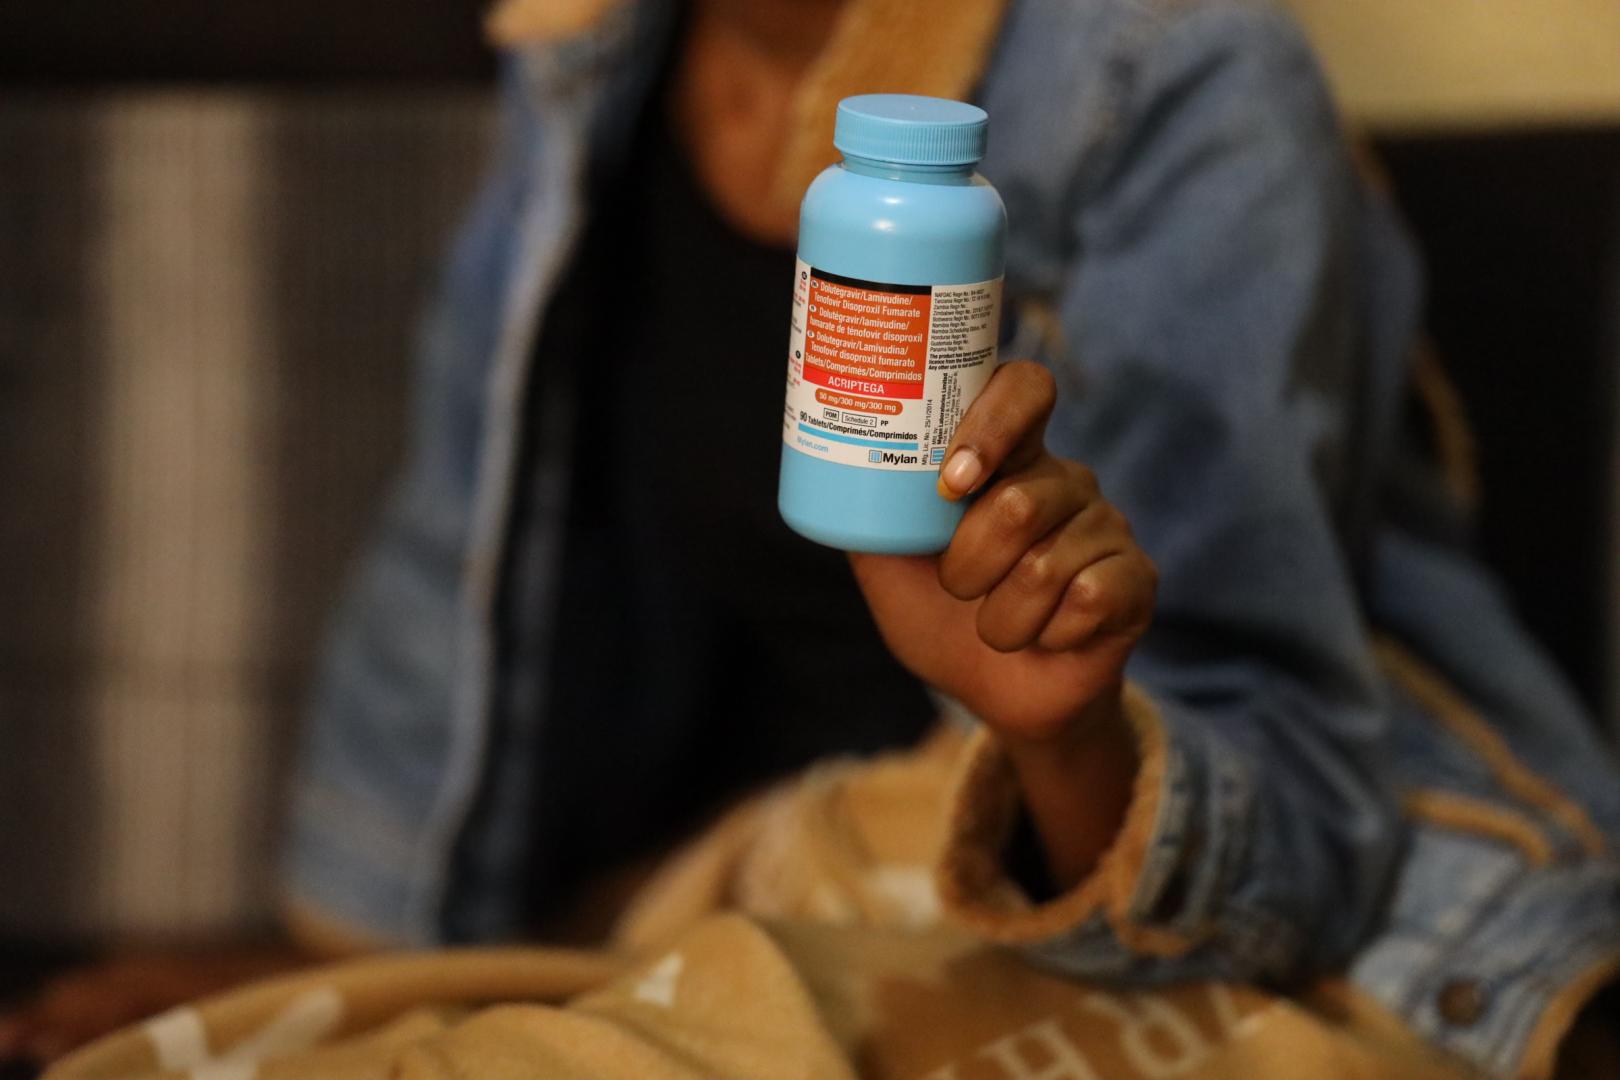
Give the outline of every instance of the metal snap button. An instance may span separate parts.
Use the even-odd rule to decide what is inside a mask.
[[[1473,979],[1457,979],[1445,984],[1439,992],[1437,1000],[1438,1011],[1442,1019],[1450,1025],[1461,1027],[1471,1026],[1480,1020],[1486,1010],[1486,995],[1478,981]]]

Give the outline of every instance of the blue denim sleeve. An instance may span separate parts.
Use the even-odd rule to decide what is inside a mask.
[[[1087,978],[1285,980],[1343,960],[1369,932],[1391,874],[1402,831],[1380,762],[1387,740],[1387,707],[1358,604],[1354,557],[1368,519],[1377,467],[1376,398],[1397,384],[1412,321],[1413,269],[1398,243],[1387,266],[1369,267],[1368,216],[1378,211],[1361,186],[1311,52],[1288,20],[1262,7],[1214,2],[1183,6],[1131,42],[1136,52],[1116,66],[1117,121],[1106,162],[1076,208],[1078,253],[1060,296],[1065,358],[1055,361],[1062,402],[1049,433],[1053,451],[1091,464],[1162,573],[1155,624],[1131,661],[1132,715],[1144,740],[1145,769],[1117,847],[1073,894],[1039,904],[1021,893],[986,853],[1007,839],[1010,779],[988,739],[963,791],[942,880],[948,904],[989,936],[1023,944],[1046,963]],[[1406,275],[1393,303],[1378,275]]]
[[[488,361],[500,321],[497,308],[516,255],[513,223],[521,215],[527,129],[508,66],[502,135],[483,185],[455,238],[436,294],[419,331],[407,458],[331,628],[298,749],[280,868],[280,891],[293,910],[350,930],[358,941],[419,944],[435,941],[439,932],[429,902],[444,860],[433,848],[433,813],[450,767],[462,593],[484,417]]]

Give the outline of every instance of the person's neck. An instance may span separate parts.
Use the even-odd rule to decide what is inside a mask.
[[[723,217],[742,233],[764,242],[788,244],[796,231],[797,209],[771,199],[777,160],[794,124],[793,105],[795,91],[830,39],[846,0],[695,0],[672,83],[671,117],[678,138],[690,158],[694,174]]]
[[[810,65],[820,53],[846,0],[694,0],[694,20],[733,35],[739,45],[745,47],[762,61],[782,70],[800,73]]]

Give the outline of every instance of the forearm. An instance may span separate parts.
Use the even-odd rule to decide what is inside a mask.
[[[1136,740],[1125,717],[1122,687],[1116,685],[1097,697],[1077,715],[1074,722],[1052,737],[1036,739],[1003,736],[1001,740],[1044,854],[1052,886],[1061,891],[1068,890],[1089,874],[1117,835],[1125,816],[1141,761]]]

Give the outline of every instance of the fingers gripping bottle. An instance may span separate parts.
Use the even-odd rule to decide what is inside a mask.
[[[847,550],[895,554],[932,554],[946,547],[964,509],[936,493],[937,474],[958,419],[986,384],[996,364],[1006,218],[996,190],[973,170],[986,148],[987,114],[969,104],[921,96],[877,94],[846,98],[837,109],[834,143],[844,158],[813,181],[802,202],[794,287],[778,508],[787,524],[808,539]]]

